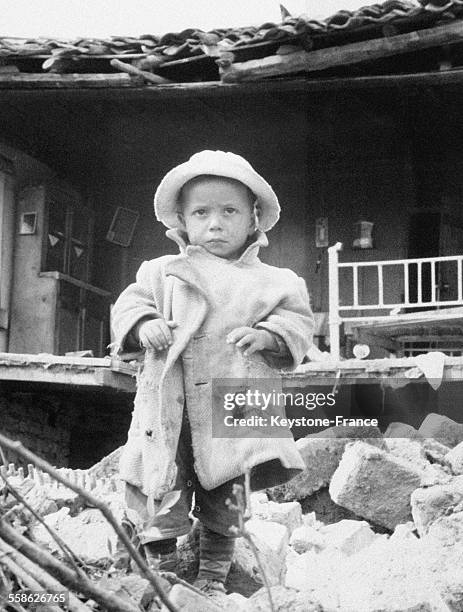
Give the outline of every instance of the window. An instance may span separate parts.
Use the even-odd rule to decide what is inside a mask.
[[[80,280],[89,281],[89,250],[92,225],[92,216],[89,210],[82,207],[75,207],[51,197],[48,201],[48,223],[43,271],[59,271]]]

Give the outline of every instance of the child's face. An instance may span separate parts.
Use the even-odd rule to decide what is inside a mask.
[[[188,235],[190,244],[203,246],[210,253],[226,259],[238,258],[248,237],[255,232],[255,223],[253,211],[253,198],[245,185],[236,180],[213,176],[194,179],[184,186],[182,193],[181,212],[179,217]]]

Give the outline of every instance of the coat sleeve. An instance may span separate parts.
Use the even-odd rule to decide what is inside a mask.
[[[144,318],[158,318],[162,315],[159,312],[159,307],[156,303],[152,287],[152,280],[150,277],[149,263],[145,261],[141,265],[136,275],[136,281],[128,286],[120,295],[113,306],[111,313],[111,324],[114,340],[112,344],[113,350],[113,354],[123,359],[136,358],[142,355],[144,351],[141,349],[135,352],[130,352],[134,345],[127,341],[132,337],[130,333],[135,324]]]
[[[266,351],[266,358],[271,361],[273,366],[286,370],[293,370],[300,364],[313,342],[314,318],[310,304],[310,299],[304,279],[296,277],[291,289],[273,310],[263,320],[258,322],[254,327],[264,329],[276,335],[279,339],[283,340],[288,350],[276,352]]]

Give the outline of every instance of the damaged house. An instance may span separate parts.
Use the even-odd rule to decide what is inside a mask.
[[[302,612],[461,612],[463,608],[463,423],[461,411],[463,372],[463,144],[463,0],[391,0],[319,21],[290,15],[283,7],[281,22],[250,27],[79,40],[0,38],[0,490],[0,609],[24,610],[28,604],[6,607],[7,596],[45,589],[68,594],[53,610],[160,610],[252,612],[298,610]],[[244,156],[273,185],[282,205],[281,219],[260,254],[265,263],[292,268],[307,281],[316,323],[314,345],[297,371],[283,375],[284,391],[313,398],[320,391],[336,398],[335,407],[291,406],[291,415],[335,419],[328,427],[292,427],[306,468],[288,483],[246,495],[246,509],[238,492],[234,509],[251,519],[242,525],[220,607],[191,586],[199,566],[199,525],[177,540],[178,577],[136,568],[100,510],[103,504],[113,512],[122,534],[136,544],[138,518],[128,514],[118,473],[118,447],[126,442],[140,362],[116,359],[111,353],[111,306],[145,260],[177,251],[153,216],[153,190],[168,170],[201,149],[229,150]],[[369,425],[343,427],[337,417],[376,419]],[[178,491],[169,491],[156,511],[167,513]]]
[[[391,0],[352,12],[341,11],[322,22],[283,13],[281,22],[248,27],[99,39],[0,39],[0,346],[0,412],[5,433],[19,439],[58,466],[87,467],[125,441],[135,387],[136,365],[115,360],[109,353],[111,305],[143,261],[176,250],[154,218],[152,200],[155,187],[166,171],[202,148],[229,150],[245,156],[274,187],[282,204],[282,216],[261,259],[271,264],[290,267],[306,279],[316,319],[315,344],[319,351],[285,381],[289,389],[329,384],[357,406],[380,401],[382,428],[397,419],[417,427],[432,410],[461,421],[456,402],[462,371],[462,322],[463,196],[461,103],[463,96],[463,8],[460,2]],[[429,363],[428,378],[445,380],[441,388],[424,385],[418,357],[431,350],[440,355]],[[396,378],[419,381],[398,389],[382,384]],[[419,394],[420,408],[410,412],[410,406]]]

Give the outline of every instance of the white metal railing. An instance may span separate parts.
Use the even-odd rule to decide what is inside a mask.
[[[338,254],[343,244],[339,242],[328,248],[329,294],[329,319],[330,351],[333,358],[339,360],[340,356],[340,326],[342,322],[363,321],[384,321],[391,320],[391,315],[341,316],[341,311],[361,311],[362,313],[374,310],[386,310],[393,311],[400,308],[438,308],[442,306],[463,306],[462,267],[463,255],[422,258],[404,259],[358,262],[344,262],[340,263]],[[456,264],[457,298],[446,300],[440,299],[439,283],[437,282],[438,272],[438,265],[446,262],[452,262]],[[384,266],[399,266],[403,271],[403,300],[389,302],[385,301]],[[377,300],[372,303],[360,303],[359,282],[359,271],[367,268],[377,268]],[[351,303],[344,305],[340,304],[340,284],[339,273],[340,269],[352,269],[352,288]],[[410,281],[410,266],[416,266],[416,299],[412,299]],[[424,290],[423,271],[424,266],[428,267],[430,281],[425,284],[430,293],[429,299],[424,299]],[[446,315],[440,312],[439,319],[454,318],[455,314]]]

